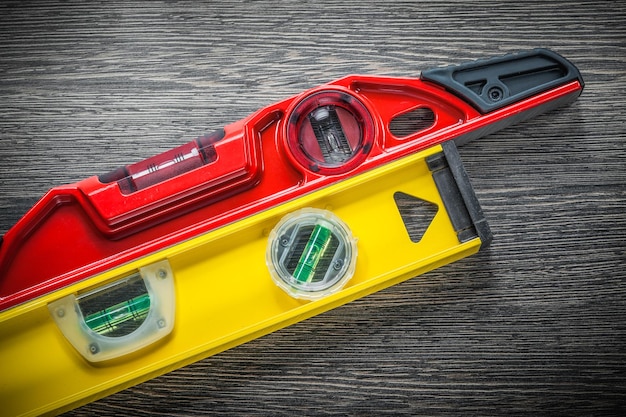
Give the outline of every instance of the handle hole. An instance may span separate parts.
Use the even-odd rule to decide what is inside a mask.
[[[396,116],[389,122],[389,131],[395,136],[399,138],[405,138],[414,135],[433,126],[435,122],[435,114],[432,109],[424,106]]]

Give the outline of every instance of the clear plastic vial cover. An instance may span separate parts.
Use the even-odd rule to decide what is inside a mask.
[[[285,216],[270,233],[266,255],[266,262],[273,280],[281,288],[295,298],[315,300],[340,290],[354,273],[357,254],[356,241],[347,225],[330,211],[312,208],[304,208]]]
[[[136,272],[106,285],[93,289],[81,294],[71,294],[49,304],[48,308],[60,330],[79,353],[90,362],[99,362],[119,357],[133,352],[153,343],[169,334],[173,330],[175,311],[175,293],[173,273],[168,261],[164,260],[142,267]]]

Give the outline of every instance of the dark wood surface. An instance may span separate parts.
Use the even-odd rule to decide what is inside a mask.
[[[495,237],[487,251],[77,409],[68,415],[433,415],[626,415],[626,228],[626,3],[609,1],[458,2],[444,1],[389,3],[345,0],[341,1],[189,2],[0,3],[0,233],[4,233],[47,189],[145,158],[239,119],[265,105],[351,73],[410,76],[428,68],[537,47],[549,47],[570,59],[581,71],[587,86],[577,103],[463,146],[461,153]]]

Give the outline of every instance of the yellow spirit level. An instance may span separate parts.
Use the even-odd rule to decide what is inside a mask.
[[[328,310],[473,253],[488,244],[491,235],[452,141],[448,142],[379,167],[149,255],[0,313],[0,402],[5,415],[31,415],[62,412]]]

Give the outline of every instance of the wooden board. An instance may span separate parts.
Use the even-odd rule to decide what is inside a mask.
[[[461,153],[495,237],[490,250],[75,410],[67,415],[386,415],[456,414],[467,415],[606,415],[626,413],[626,117],[626,2],[405,2],[395,4],[344,0],[333,2],[135,2],[71,3],[3,2],[0,6],[0,234],[5,232],[48,189],[148,157],[241,118],[262,106],[351,73],[411,76],[424,69],[536,47],[551,47],[578,66],[587,84],[582,96],[572,105],[463,146]]]

